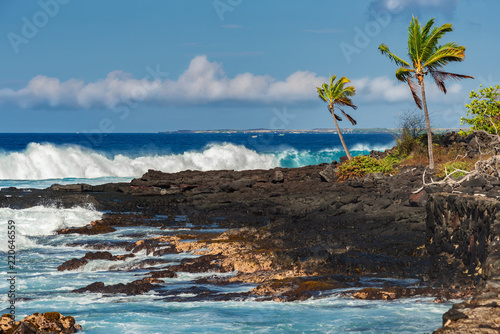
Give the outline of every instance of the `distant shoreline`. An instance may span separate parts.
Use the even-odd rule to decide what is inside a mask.
[[[162,134],[196,134],[194,133],[207,134],[219,133],[226,134],[307,134],[337,134],[336,130],[328,128],[318,128],[314,129],[248,129],[244,130],[230,129],[204,130],[186,130],[166,131],[158,132]],[[343,134],[379,134],[383,133],[392,134],[397,134],[400,129],[392,128],[347,128],[341,130]],[[454,128],[436,128],[432,130],[435,133],[458,132],[461,130],[466,130],[468,129]]]

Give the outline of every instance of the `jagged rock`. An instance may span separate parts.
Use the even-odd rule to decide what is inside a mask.
[[[60,271],[71,270],[75,270],[86,265],[88,262],[88,260],[84,259],[78,259],[74,258],[70,260],[69,260],[58,266],[57,270]]]
[[[392,300],[401,298],[406,297],[412,297],[418,295],[435,296],[438,292],[431,288],[412,288],[414,289],[399,287],[389,287],[387,288],[365,288],[361,290],[357,291],[352,294],[354,298],[358,299],[371,300]]]
[[[284,176],[282,171],[280,170],[276,170],[270,180],[270,182],[274,184],[279,183],[283,183],[284,181]]]
[[[221,267],[221,261],[225,257],[222,255],[204,255],[198,258],[190,259],[185,259],[181,260],[181,264],[172,266],[168,269],[175,272],[189,272],[193,273],[210,272],[212,271],[217,272],[225,272],[230,271],[226,269]]]
[[[176,254],[180,253],[175,246],[176,245],[173,245],[171,246],[157,250],[156,249],[153,253],[153,256],[161,256],[167,254]]]
[[[498,290],[495,292],[486,292],[481,295],[475,296],[472,300],[453,305],[453,308],[446,312],[443,316],[443,327],[433,332],[437,334],[445,333],[450,334],[486,333],[498,333],[500,330],[500,297]]]
[[[140,240],[126,247],[126,251],[131,251],[132,253],[136,253],[143,250],[146,250],[146,254],[148,255],[151,253],[155,252],[156,250],[160,245],[159,241],[157,240]]]
[[[226,183],[221,186],[221,190],[227,192],[233,192],[238,191],[244,188],[251,188],[254,183],[254,181],[250,179],[246,178],[238,180],[232,182]]]
[[[107,251],[101,252],[103,251],[99,251],[95,252],[90,252],[86,253],[83,259],[92,260],[111,260],[113,259],[113,255],[109,252]]]
[[[319,172],[319,174],[321,178],[322,181],[327,182],[334,182],[337,178],[337,174],[338,169],[335,169],[332,165],[328,165],[326,168]]]
[[[62,229],[56,232],[59,234],[74,234],[72,233],[87,235],[91,235],[104,234],[114,232],[117,230],[115,228],[103,223],[100,221],[94,221],[89,225],[82,227],[78,228],[74,228]]]
[[[52,186],[48,188],[49,190],[54,191],[77,192],[92,191],[93,187],[87,184],[73,184],[65,185],[53,184]]]
[[[177,274],[172,270],[162,270],[158,271],[155,271],[148,273],[149,276],[150,274],[152,278],[176,278],[177,276]]]
[[[83,329],[78,323],[77,325],[74,318],[70,316],[64,316],[57,312],[48,312],[41,314],[37,312],[24,318],[23,320],[14,322],[12,316],[9,314],[4,314],[0,319],[0,333],[17,334],[63,334],[78,333],[76,332]]]
[[[409,200],[409,202],[410,206],[415,207],[425,207],[427,200],[429,196],[427,192],[425,190],[421,190],[421,191],[415,194],[411,194]]]
[[[124,260],[130,257],[135,257],[135,254],[126,254],[122,255],[114,256],[109,252],[105,251],[105,252],[98,251],[96,252],[89,252],[83,257],[79,259],[74,258],[63,263],[56,270],[61,271],[69,270],[67,271],[75,270],[86,265],[90,260],[100,260],[117,261]]]
[[[120,283],[113,285],[106,286],[103,282],[96,282],[89,285],[83,288],[73,290],[72,292],[77,293],[91,292],[96,293],[117,293],[129,295],[133,295],[142,294],[154,289],[154,285],[151,283],[163,283],[162,281],[155,278],[145,278],[143,279],[134,281],[126,284]]]

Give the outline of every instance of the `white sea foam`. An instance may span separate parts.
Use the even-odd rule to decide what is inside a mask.
[[[35,242],[29,237],[38,236],[51,235],[60,229],[70,227],[79,227],[87,225],[92,221],[100,219],[103,214],[91,208],[78,207],[67,209],[52,207],[37,206],[26,209],[19,210],[8,208],[0,208],[0,229],[6,233],[0,233],[0,251],[7,251],[7,233],[6,235],[8,221],[11,220],[15,222],[15,229],[16,233],[15,242],[17,250],[31,248],[35,246]]]
[[[267,169],[279,166],[284,167],[296,167],[338,160],[344,153],[342,147],[335,147],[318,151],[304,150],[300,151],[293,148],[281,148],[274,153],[259,153],[243,146],[226,143],[208,145],[203,151],[190,151],[179,154],[141,156],[135,158],[119,154],[111,156],[76,145],[68,146],[60,146],[49,144],[31,143],[25,150],[20,152],[0,153],[0,176],[3,186],[32,187],[46,187],[53,183],[73,183],[82,182],[94,184],[123,181],[109,178],[128,178],[137,177],[143,174],[149,169],[155,169],[167,172],[177,172],[185,170],[234,170]],[[382,151],[392,146],[376,145],[364,143],[357,143],[350,148],[352,153],[375,150]],[[38,185],[37,180],[42,183]]]
[[[334,147],[332,148],[328,148],[317,151],[305,150],[300,151],[292,148],[283,149],[282,151],[276,154],[280,166],[285,167],[299,167],[309,165],[314,165],[327,162],[328,164],[334,160],[339,160],[340,157],[346,155],[342,147]],[[393,147],[393,145],[373,145],[365,143],[358,143],[349,148],[352,155],[365,154],[373,150],[378,151],[384,151],[385,149]]]
[[[387,145],[373,145],[366,143],[358,143],[351,147],[350,150],[353,151],[368,151],[368,152],[373,150],[378,151],[383,151],[387,149],[391,148],[397,143],[393,142],[391,144]]]
[[[180,154],[145,156],[133,158],[120,154],[116,155],[111,158],[95,151],[78,146],[58,146],[51,144],[30,143],[23,152],[6,153],[0,154],[0,179],[9,180],[34,180],[72,178],[125,177],[136,177],[141,175],[149,169],[156,169],[168,172],[176,172],[184,170],[213,170],[232,169],[236,170],[253,169],[267,169],[277,166],[277,161],[273,154],[260,154],[245,147],[227,143],[210,145],[200,152],[191,151]]]

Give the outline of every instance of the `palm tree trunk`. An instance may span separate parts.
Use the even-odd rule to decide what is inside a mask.
[[[433,153],[433,147],[432,134],[430,124],[430,120],[427,107],[424,81],[423,77],[419,81],[421,87],[422,99],[426,124],[427,135],[428,143],[428,148],[429,168],[433,171],[435,167]]]
[[[340,140],[346,153],[347,158],[350,160],[352,159],[352,157],[346,145],[342,134],[338,125],[337,119],[336,119],[334,114],[332,112],[332,114],[335,124]]]

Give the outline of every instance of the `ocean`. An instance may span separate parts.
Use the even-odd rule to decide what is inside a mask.
[[[88,334],[101,333],[428,333],[441,326],[441,317],[452,303],[434,304],[431,298],[414,298],[391,301],[361,301],[330,293],[328,297],[288,303],[246,301],[193,301],[183,302],[159,296],[155,291],[136,296],[92,294],[75,294],[70,291],[98,281],[108,284],[126,283],[137,279],[137,275],[146,271],[137,264],[149,257],[145,252],[124,261],[113,262],[102,260],[93,261],[76,271],[59,272],[56,268],[65,261],[83,256],[90,249],[73,246],[100,241],[112,242],[140,240],[141,236],[153,237],[194,225],[184,217],[176,217],[176,222],[165,229],[150,227],[118,228],[116,232],[95,236],[73,235],[54,235],[57,229],[73,226],[84,226],[104,215],[91,206],[63,208],[40,199],[40,205],[27,209],[0,208],[0,271],[5,279],[0,280],[1,313],[8,313],[8,297],[7,228],[9,219],[16,222],[16,320],[35,312],[57,311],[65,315],[72,315]],[[334,134],[290,133],[284,134],[175,133],[168,134],[0,134],[0,187],[44,188],[56,183],[62,184],[79,183],[97,184],[129,181],[151,169],[173,172],[185,170],[256,169],[267,169],[275,167],[297,167],[337,160],[344,154],[338,136]],[[391,134],[344,134],[346,141],[353,155],[366,154],[373,150],[384,150],[395,145]],[[194,279],[214,274],[180,273],[178,277],[166,279],[165,290],[189,288],[195,285]],[[222,292],[248,292],[255,285],[208,286],[207,288]],[[162,255],[167,260],[178,261],[183,257],[194,256],[189,254]],[[125,249],[112,249],[113,255],[126,254]],[[191,297],[187,291],[182,296]],[[373,284],[367,279],[366,286]],[[402,282],[410,285],[416,282]],[[213,228],[218,231],[215,222]]]

